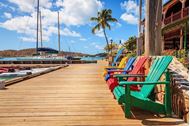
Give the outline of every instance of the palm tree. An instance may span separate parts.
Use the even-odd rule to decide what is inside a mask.
[[[94,21],[98,23],[92,28],[92,32],[94,35],[96,30],[100,30],[102,27],[103,31],[107,45],[107,47],[110,47],[108,46],[109,44],[105,29],[108,28],[110,31],[111,27],[109,23],[110,22],[117,22],[117,19],[112,17],[112,10],[110,9],[103,9],[103,10],[98,12],[97,15],[97,17],[91,17],[91,19],[89,20]],[[108,53],[110,49],[108,48]]]

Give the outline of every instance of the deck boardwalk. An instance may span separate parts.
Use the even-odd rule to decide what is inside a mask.
[[[182,120],[173,118],[159,118],[154,116],[151,113],[140,110],[134,110],[135,119],[128,119],[124,118],[124,113],[121,108],[114,99],[112,95],[108,89],[101,75],[103,68],[103,64],[85,64],[83,65],[72,65],[66,68],[61,69],[44,75],[9,86],[8,86],[6,90],[0,90],[0,125],[5,126],[44,126],[83,125],[81,126],[88,125],[86,126],[95,125],[113,125],[117,126],[122,125],[151,125],[155,124],[170,125],[184,125],[184,122]]]

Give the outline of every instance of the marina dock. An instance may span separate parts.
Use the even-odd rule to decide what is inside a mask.
[[[0,64],[78,64],[93,63],[97,63],[97,62],[96,60],[92,61],[82,60],[45,60],[39,59],[41,60],[8,60],[10,61],[4,60],[0,60]]]
[[[76,125],[86,126],[95,125],[113,125],[117,126],[124,125],[122,126],[141,125],[187,125],[183,120],[175,118],[163,118],[156,116],[152,113],[134,108],[134,116],[131,120],[124,117],[124,113],[120,105],[118,104],[109,90],[102,77],[103,69],[105,65],[104,63],[99,63],[97,64],[72,64],[68,67],[63,68],[31,79],[27,80],[8,86],[7,86],[5,90],[0,90],[0,125],[5,126],[53,126]]]

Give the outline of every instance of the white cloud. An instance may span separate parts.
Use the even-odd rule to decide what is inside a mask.
[[[98,10],[102,9],[103,5],[100,0],[72,0],[72,3],[71,0],[64,0],[63,2],[60,0],[57,2],[57,6],[62,7],[61,12],[60,10],[61,15],[61,19],[63,23],[69,26],[70,25],[83,25],[88,24],[90,20],[89,20],[91,16],[96,16]]]
[[[81,37],[81,34],[76,32],[77,31],[72,31],[67,28],[63,28],[65,29],[61,30],[60,34],[61,32],[61,35],[75,37]]]
[[[138,22],[138,18],[135,16],[131,14],[125,13],[123,14],[122,14],[120,18],[130,24],[137,24]]]
[[[28,42],[29,40],[24,37],[27,36],[31,37],[32,38],[36,37],[36,17],[35,13],[32,13],[31,16],[25,16],[15,17],[6,21],[2,23],[0,23],[0,27],[13,31],[16,31],[18,33],[24,34],[25,36],[22,37],[25,39],[21,39],[24,41],[26,40]],[[45,41],[49,41],[49,36],[50,38],[52,34],[56,34],[58,33],[57,26],[56,22],[55,22],[51,20],[52,16],[48,17],[45,14],[42,19],[43,25],[42,24],[43,29],[42,34],[43,32],[43,40]],[[64,36],[77,37],[81,37],[80,33],[71,30],[67,28],[65,28],[60,30],[60,34]],[[31,40],[29,41],[33,40],[34,39],[29,39]],[[52,21],[48,21],[48,19],[50,20]]]
[[[20,37],[20,40],[24,42],[35,42],[37,40],[35,38],[29,37]]]
[[[74,40],[69,41],[73,44],[76,43]]]
[[[5,4],[0,2],[0,8],[5,7],[7,7],[7,5],[5,5]]]
[[[134,2],[136,1],[130,0],[126,1],[124,1],[124,2],[120,4],[123,9],[125,9],[126,12],[122,14],[120,18],[125,21],[129,24],[134,24],[134,25],[138,23],[138,12],[139,6]]]
[[[118,28],[122,26],[121,23],[117,22],[116,25]]]
[[[99,37],[104,37],[104,34],[102,29],[101,29],[97,31],[96,31],[95,35]]]
[[[79,40],[83,41],[87,41],[87,39],[85,38],[80,38]]]
[[[76,26],[84,25],[89,23],[90,16],[94,16],[98,13],[96,12],[103,7],[103,3],[99,0],[75,0],[71,2],[70,0],[57,0],[53,5],[51,0],[41,0],[40,3],[40,9],[42,14],[43,40],[47,40],[48,41],[52,34],[57,34],[57,11],[53,11],[51,7],[55,6],[59,8],[60,16],[60,25],[62,26],[63,24],[67,26],[73,25]],[[17,15],[16,14],[14,18],[8,14],[3,14],[7,16],[7,20],[3,22],[0,22],[0,27],[4,28],[8,30],[15,31],[22,34],[23,35],[20,39],[24,41],[30,41],[35,39],[31,39],[36,37],[36,5],[37,0],[9,0],[7,1],[13,4],[14,4],[19,8],[14,11],[19,11],[18,15],[19,14],[21,14],[21,16]],[[79,37],[83,42],[86,39],[82,38],[81,34],[66,27],[60,31],[61,35],[66,36],[75,37]],[[0,3],[0,6],[4,6],[4,4]],[[31,40],[27,39],[26,38],[30,38]]]
[[[55,4],[57,7],[62,7],[63,5],[63,0],[57,0]]]
[[[16,31],[18,33],[23,33],[29,35],[33,35],[35,33],[36,29],[35,17],[29,16],[24,16],[22,17],[16,17],[8,20],[0,24],[0,27],[13,31]]]
[[[9,19],[12,18],[12,14],[7,12],[4,12],[4,16]]]
[[[23,12],[28,12],[29,13],[34,11],[36,6],[37,6],[37,0],[8,0],[9,2],[14,4],[18,6],[19,10]],[[52,3],[48,0],[40,0],[40,7],[47,8],[51,8],[52,7]]]
[[[104,47],[100,45],[95,42],[93,42],[89,45],[91,46],[87,48],[94,48],[99,50],[103,50]]]
[[[0,2],[0,9],[3,8],[10,9],[11,11],[15,11],[16,10],[15,7],[11,6],[9,6],[6,4]]]
[[[122,8],[126,10],[127,13],[131,13],[137,15],[138,15],[138,6],[135,2],[134,0],[129,0],[127,1],[123,1],[125,2],[120,4]]]
[[[103,47],[99,45],[95,45],[95,48],[99,50],[103,50]]]

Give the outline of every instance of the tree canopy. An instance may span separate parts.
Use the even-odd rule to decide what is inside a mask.
[[[108,28],[110,31],[111,27],[109,23],[110,22],[117,22],[117,19],[112,17],[112,10],[110,9],[103,9],[103,10],[98,12],[97,15],[97,17],[91,17],[90,20],[95,22],[97,23],[92,29],[92,33],[95,34],[96,30],[100,31],[102,29],[106,40],[107,46],[109,47],[108,44],[109,44],[105,29]],[[108,51],[107,49],[108,53],[110,49],[108,48]]]

